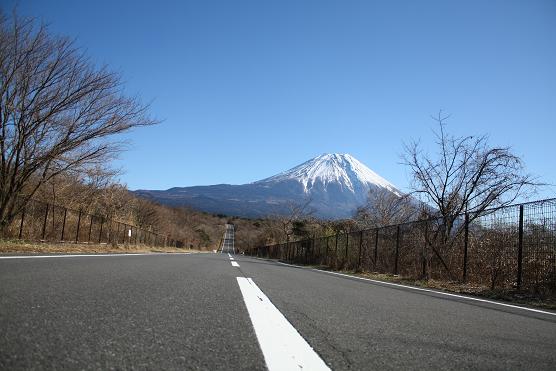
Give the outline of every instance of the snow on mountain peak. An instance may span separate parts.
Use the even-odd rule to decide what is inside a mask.
[[[342,188],[346,188],[353,193],[362,188],[367,189],[372,186],[383,188],[400,195],[399,191],[390,183],[349,154],[342,154],[334,153],[332,154],[323,154],[291,169],[266,179],[262,180],[256,183],[275,182],[289,180],[297,180],[302,184],[306,193],[310,192],[314,185],[321,182],[325,188],[331,183],[339,184]]]

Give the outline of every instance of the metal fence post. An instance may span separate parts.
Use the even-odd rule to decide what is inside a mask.
[[[517,288],[521,290],[522,282],[522,272],[523,250],[523,238],[524,216],[524,206],[520,204],[519,209],[519,221],[518,248],[517,271]]]
[[[90,221],[88,237],[87,243],[90,243],[91,237],[92,228],[93,222],[93,215],[90,216]]]
[[[43,226],[42,231],[42,240],[46,240],[45,239],[46,234],[47,220],[49,212],[49,204],[47,203],[46,205],[46,209]]]
[[[338,263],[338,251],[337,253],[338,247],[338,237],[339,233],[338,232],[335,236],[335,265],[339,264]]]
[[[422,254],[422,277],[425,278],[427,277],[427,255],[428,235],[428,221],[425,221],[425,226],[424,237],[425,241],[424,242]]]
[[[76,233],[75,241],[77,244],[79,240],[80,224],[82,213],[81,209],[80,211],[79,209],[78,220],[77,224]]]
[[[326,243],[325,256],[325,260],[327,266],[328,264],[328,260],[329,262],[328,256],[329,246],[329,242],[330,236],[327,236],[326,239]]]
[[[113,244],[114,242],[114,221],[113,219],[109,219],[108,222],[109,223],[108,232],[107,244]]]
[[[347,266],[348,260],[348,256],[349,238],[349,232],[346,232],[346,239],[345,252],[344,261],[344,265]]]
[[[360,231],[359,247],[358,256],[358,268],[360,271],[361,267],[361,261],[362,247],[363,235],[363,231]]]
[[[117,246],[119,244],[120,230],[120,223],[118,222],[116,222],[117,227],[116,229],[115,240]]]
[[[378,242],[379,232],[379,228],[376,228],[375,239],[374,259],[374,267],[375,271],[378,264],[377,258],[378,260]]]
[[[98,243],[100,244],[102,240],[102,236],[104,220],[105,219],[101,218],[100,228],[99,235],[99,241]]]
[[[468,248],[469,226],[469,214],[465,213],[464,237],[464,246],[463,267],[463,282],[464,284],[467,280],[467,276],[468,254]]]
[[[61,241],[64,241],[64,237],[65,229],[67,214],[67,208],[64,208],[64,214],[62,227],[61,236]]]
[[[23,228],[24,224],[25,214],[26,209],[24,208],[23,207],[22,213],[20,225],[18,237],[18,239],[22,239]]]
[[[313,236],[311,240],[310,239],[309,250],[310,260],[313,265],[315,258],[315,245],[316,239],[314,235]]]
[[[398,275],[398,268],[399,252],[400,232],[400,225],[397,226],[396,237],[395,255],[394,270],[394,275]]]

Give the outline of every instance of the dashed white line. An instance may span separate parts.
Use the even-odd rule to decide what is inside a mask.
[[[331,370],[320,357],[259,288],[250,278],[237,277],[238,283],[267,366],[270,371],[281,370]]]
[[[240,266],[237,262],[233,261],[232,260],[231,265],[235,267],[240,267]]]

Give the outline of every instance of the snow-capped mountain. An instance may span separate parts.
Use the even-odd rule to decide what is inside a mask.
[[[370,191],[392,192],[397,195],[402,195],[392,184],[374,172],[349,154],[323,154],[289,170],[262,180],[242,185],[221,185],[174,188],[164,191],[152,191],[142,190],[136,191],[136,195],[154,199],[159,202],[172,205],[183,205],[214,213],[251,217],[258,217],[289,213],[292,204],[310,202],[310,207],[318,217],[335,219],[350,217],[358,207],[365,202]]]
[[[401,195],[397,189],[389,182],[380,176],[349,154],[323,154],[289,170],[268,178],[255,182],[255,184],[273,184],[287,181],[294,180],[302,184],[305,193],[310,195],[312,191],[317,189],[326,191],[330,185],[355,194],[364,193],[366,198],[367,193],[371,188],[376,187],[383,188],[398,195]]]

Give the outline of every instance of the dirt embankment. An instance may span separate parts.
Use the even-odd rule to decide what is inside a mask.
[[[162,252],[167,253],[202,252],[198,250],[170,247],[154,247],[143,245],[134,246],[130,245],[93,244],[81,243],[46,243],[18,241],[0,241],[0,254],[31,254],[60,253],[69,254],[73,253],[80,254],[87,253],[91,254],[122,253],[147,253],[149,252],[158,253]]]

